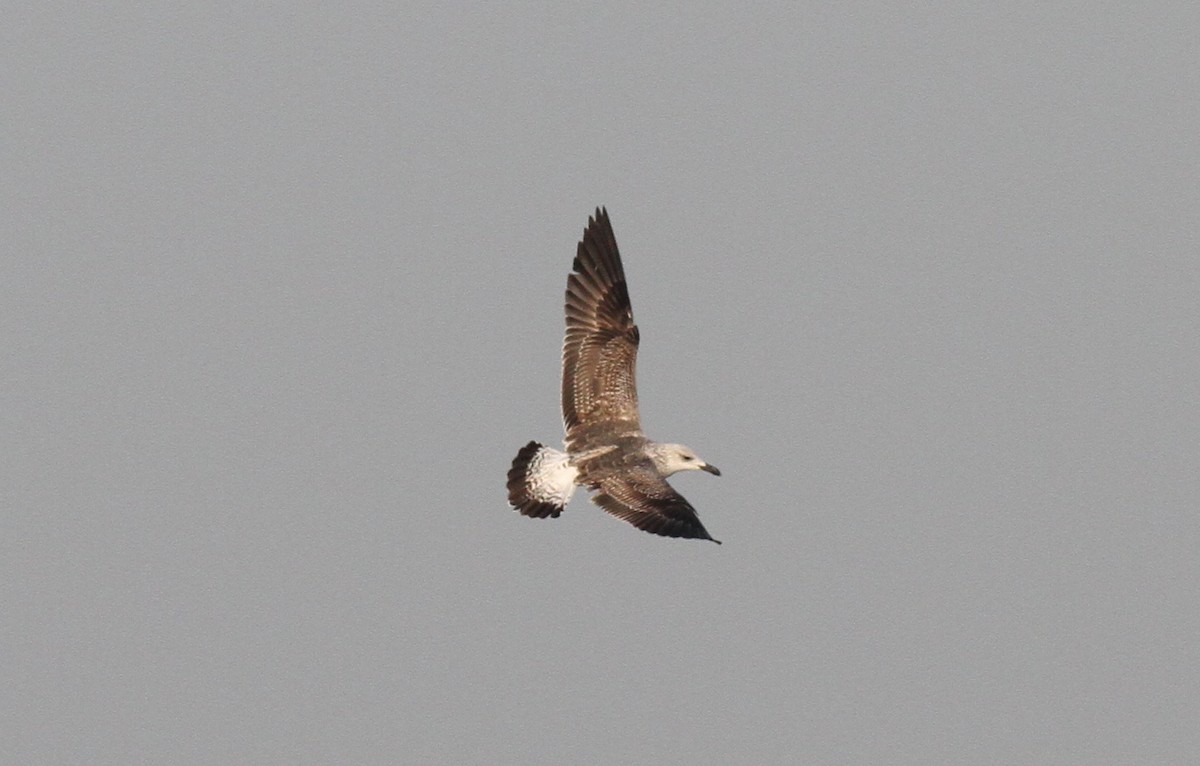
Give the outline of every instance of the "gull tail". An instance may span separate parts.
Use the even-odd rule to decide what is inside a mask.
[[[531,441],[518,452],[508,473],[507,487],[509,504],[523,515],[537,518],[558,517],[573,493],[578,472],[569,462],[569,456],[565,453],[546,447],[535,441]]]

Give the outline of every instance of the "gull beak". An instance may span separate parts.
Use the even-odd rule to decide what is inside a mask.
[[[715,476],[720,476],[721,472],[714,466],[706,463],[700,467],[700,469],[711,474]]]

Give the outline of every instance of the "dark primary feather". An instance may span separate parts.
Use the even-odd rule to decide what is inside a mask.
[[[616,241],[606,210],[600,207],[591,219],[578,246],[572,274],[568,278],[565,305],[566,327],[563,348],[562,405],[567,447],[573,451],[596,445],[594,438],[602,432],[608,440],[615,434],[641,434],[635,382],[635,368],[639,334],[634,322],[624,273]]]
[[[692,506],[659,475],[649,462],[618,473],[611,473],[598,480],[599,492],[593,496],[592,500],[609,513],[628,522],[645,531],[669,537],[706,539],[720,544],[705,529]]]

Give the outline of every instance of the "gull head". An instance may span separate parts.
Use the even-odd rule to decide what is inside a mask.
[[[659,473],[665,477],[681,471],[692,470],[701,470],[719,476],[719,470],[699,457],[692,448],[679,444],[667,444],[653,443],[648,451]]]

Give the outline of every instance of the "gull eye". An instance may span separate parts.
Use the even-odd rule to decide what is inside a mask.
[[[688,461],[694,460],[694,457],[689,455],[683,455],[683,460]]]

